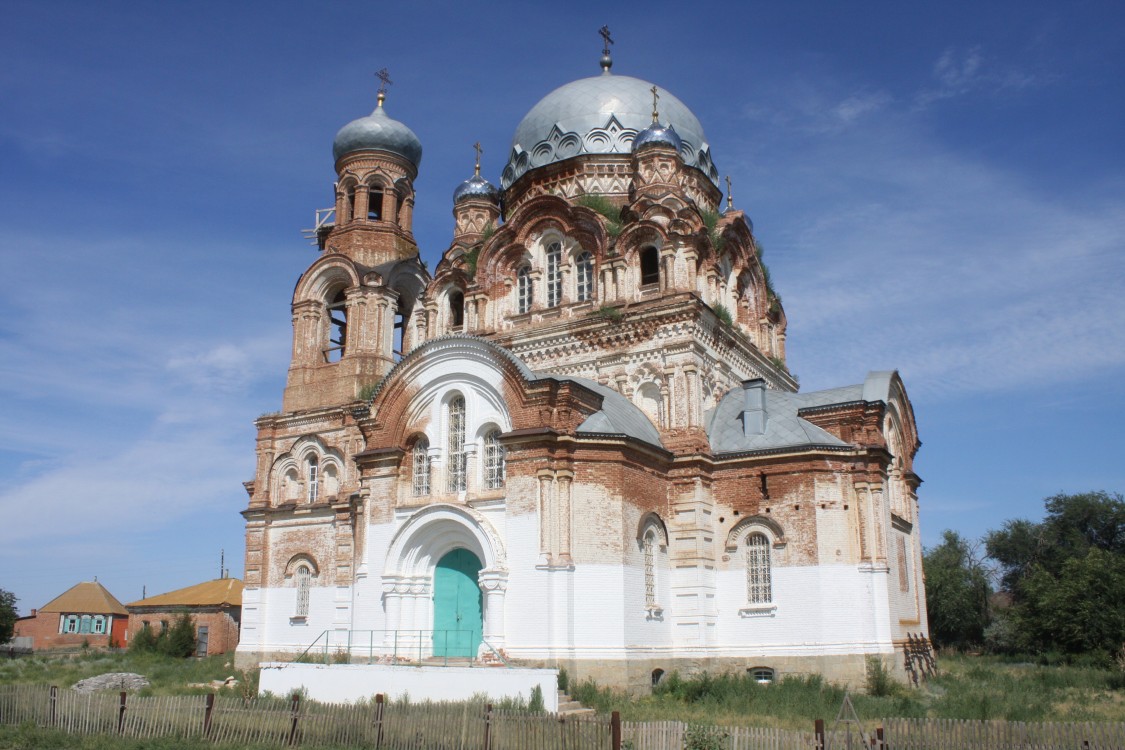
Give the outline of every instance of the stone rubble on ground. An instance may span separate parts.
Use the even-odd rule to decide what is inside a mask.
[[[115,672],[84,679],[75,684],[72,689],[80,693],[89,693],[102,690],[112,690],[137,691],[150,685],[149,681],[143,676],[135,673]]]

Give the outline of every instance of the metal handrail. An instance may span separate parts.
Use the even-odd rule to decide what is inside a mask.
[[[362,660],[365,655],[369,663],[377,663],[390,657],[390,664],[409,663],[449,666],[450,657],[456,660],[467,658],[471,667],[481,660],[478,646],[477,653],[466,657],[450,656],[449,649],[450,634],[474,638],[479,631],[448,629],[436,629],[337,630],[323,630],[291,663],[301,663],[308,657],[308,662],[321,661],[325,664],[338,663],[351,663],[357,652]],[[481,635],[480,642],[505,668],[511,668],[507,658]],[[443,654],[439,657],[434,655],[440,633]],[[383,634],[377,642],[375,634]],[[334,636],[345,638],[341,643]],[[365,644],[362,635],[367,635]],[[439,664],[433,661],[440,658]]]

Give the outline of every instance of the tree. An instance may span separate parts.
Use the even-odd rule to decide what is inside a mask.
[[[926,595],[931,637],[936,645],[963,648],[979,645],[983,642],[984,631],[990,621],[989,600],[991,589],[988,573],[976,554],[975,548],[953,531],[945,530],[941,544],[926,551],[923,557],[923,564],[926,580]]]
[[[16,606],[18,599],[13,593],[0,589],[0,643],[7,643],[13,636],[15,623],[18,617]]]
[[[195,627],[192,617],[186,612],[180,614],[169,628],[158,636],[157,649],[162,653],[170,656],[182,658],[192,656],[196,650]]]
[[[1073,495],[1061,494],[1045,499],[1045,517],[1039,524],[1025,520],[1008,521],[999,531],[990,532],[986,540],[988,553],[1002,565],[1002,586],[1012,597],[1011,623],[1013,642],[1035,652],[1058,650],[1071,654],[1098,653],[1106,655],[1120,649],[1125,637],[1125,498],[1102,491]]]

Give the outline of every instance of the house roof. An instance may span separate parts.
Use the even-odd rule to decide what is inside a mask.
[[[125,606],[97,581],[79,583],[74,586],[42,607],[37,611],[82,614],[113,614],[128,615]]]
[[[236,578],[220,578],[128,603],[128,607],[179,607],[202,606],[241,606],[242,600],[243,582]]]

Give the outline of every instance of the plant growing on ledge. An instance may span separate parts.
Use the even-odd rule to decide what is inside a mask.
[[[701,212],[701,217],[707,229],[709,239],[716,253],[721,253],[725,244],[725,239],[717,224],[721,218],[720,214],[714,211],[705,210]]]
[[[466,268],[466,272],[471,279],[475,278],[477,270],[477,264],[481,250],[481,245],[477,245],[463,254],[463,258]]]
[[[488,222],[483,229],[482,234],[482,242],[486,242],[496,233],[496,229],[492,222]]]
[[[720,303],[717,303],[711,307],[718,320],[727,326],[730,327],[734,325],[734,320],[731,312],[726,306]]]
[[[591,311],[591,315],[613,323],[619,323],[623,318],[623,314],[617,307],[610,305],[603,305],[595,310]]]
[[[606,232],[612,239],[616,239],[622,232],[621,212],[606,196],[599,194],[587,194],[578,197],[576,202],[580,205],[601,214],[606,220]]]

